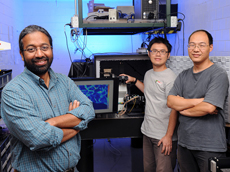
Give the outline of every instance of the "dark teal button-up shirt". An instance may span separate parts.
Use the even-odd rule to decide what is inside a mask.
[[[54,73],[52,69],[49,69],[50,79],[49,87],[48,89],[43,80],[25,68],[23,73],[22,73],[16,77],[5,86],[2,92],[1,111],[1,115],[13,138],[12,164],[13,168],[24,172],[28,171],[32,172],[39,171],[60,172],[70,168],[76,166],[80,157],[80,153],[81,141],[80,134],[78,134],[66,142],[62,143],[63,133],[61,129],[50,125],[49,123],[45,122],[47,119],[69,113],[83,120],[80,124],[74,127],[77,130],[82,130],[86,128],[89,121],[91,121],[95,116],[92,102],[81,92],[73,81],[65,75]],[[69,104],[75,100],[77,100],[81,103],[79,107],[69,111]]]

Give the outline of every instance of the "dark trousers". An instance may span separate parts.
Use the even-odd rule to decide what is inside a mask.
[[[180,170],[182,172],[210,172],[208,169],[208,159],[211,157],[225,157],[226,155],[226,153],[220,152],[211,152],[194,150],[190,150],[186,148],[179,145],[178,146],[178,159]]]
[[[156,139],[150,138],[144,135],[143,136],[143,158],[144,172],[173,172],[173,170],[176,164],[176,157],[177,141],[173,141],[172,146],[172,152],[169,154],[171,155],[164,155],[164,153],[161,153],[162,148],[162,144],[158,147],[157,145],[159,141],[160,140]]]

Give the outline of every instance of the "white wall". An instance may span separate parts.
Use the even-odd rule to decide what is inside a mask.
[[[71,17],[75,14],[74,4],[74,0],[4,0],[0,0],[0,10],[4,19],[0,21],[0,25],[3,31],[0,32],[0,40],[12,43],[12,50],[9,52],[0,52],[0,68],[6,68],[13,69],[13,77],[19,74],[23,71],[23,63],[19,54],[18,41],[18,37],[22,29],[27,26],[33,24],[39,25],[47,29],[53,38],[54,52],[54,60],[51,67],[57,72],[68,75],[71,62],[67,49],[66,40],[64,32],[64,25],[70,22]],[[89,57],[93,53],[115,52],[128,53],[136,52],[136,50],[140,47],[144,37],[142,33],[135,35],[127,35],[105,36],[87,36],[87,43],[86,56]],[[81,52],[75,53],[76,45],[70,41],[70,29],[68,25],[65,28],[68,39],[68,44],[72,60],[82,58]],[[102,2],[104,2],[106,6],[127,5],[132,5],[132,0],[118,0],[116,4],[108,0]],[[172,45],[177,37],[175,33],[167,37],[172,40]],[[173,49],[174,55],[177,55],[178,49]],[[83,0],[83,6],[88,6],[85,4],[89,1]],[[87,8],[84,7],[84,13],[87,13]],[[95,1],[96,3],[100,3],[100,1]],[[82,36],[82,40],[84,40],[84,36]]]
[[[18,43],[18,37],[20,33],[20,32],[24,26],[23,23],[23,17],[22,13],[23,9],[22,0],[0,0],[0,39],[1,41],[10,42],[11,44],[11,50],[5,51],[0,51],[0,69],[13,69],[13,77],[22,72],[23,70],[23,64],[21,60],[21,58],[18,52],[19,52]]]
[[[228,0],[178,0],[178,11],[184,13],[186,18],[185,19],[185,51],[187,56],[188,52],[187,54],[187,48],[186,48],[188,40],[189,35],[194,31],[200,29],[204,29],[210,32],[212,35],[214,39],[214,49],[211,53],[212,56],[229,56],[230,54],[230,1]],[[182,32],[179,33],[180,40],[181,44],[183,40],[182,33]]]
[[[6,2],[5,0],[0,0],[0,7],[4,7],[4,11],[14,19],[14,22],[9,22],[9,20],[4,20],[6,26],[8,27],[8,25],[14,28],[15,32],[13,47],[11,54],[7,54],[7,58],[4,58],[4,63],[2,63],[3,68],[9,68],[13,69],[13,77],[21,73],[23,69],[23,63],[19,54],[18,43],[18,36],[22,29],[27,26],[33,24],[39,25],[43,27],[48,30],[51,35],[53,39],[54,51],[54,60],[52,66],[55,72],[64,73],[62,74],[68,75],[69,69],[71,64],[69,55],[67,49],[66,40],[64,32],[64,25],[70,22],[71,17],[75,14],[74,4],[74,0],[10,0]],[[87,47],[85,51],[88,58],[93,52],[94,53],[114,52],[129,53],[136,52],[137,49],[140,48],[141,44],[146,36],[142,34],[135,35],[127,35],[105,36],[101,35],[97,36],[87,36]],[[75,53],[76,45],[70,41],[70,29],[68,25],[65,28],[68,39],[68,44],[72,60],[77,59],[81,59],[82,57],[81,52]],[[108,0],[102,2],[104,2],[106,6],[127,5],[131,5],[133,0],[118,0],[116,4]],[[174,40],[177,38],[175,33],[167,37],[173,41],[169,41],[174,45]],[[174,54],[172,55],[177,55],[178,49],[173,49]],[[89,1],[83,0],[83,6],[88,6],[85,4]],[[84,7],[84,12],[87,13],[87,8]],[[95,1],[96,3],[100,3],[100,1]],[[82,40],[84,40],[84,36],[82,36]],[[8,34],[6,31],[6,38]],[[3,52],[6,54],[7,52]]]
[[[23,19],[24,17],[24,24],[25,26],[33,24],[39,25],[43,27],[48,30],[51,35],[53,39],[54,60],[52,65],[52,69],[56,72],[61,73],[68,75],[71,63],[67,49],[66,40],[64,32],[64,25],[70,22],[71,17],[75,14],[74,1],[75,0],[24,0],[23,5],[25,9]],[[105,36],[101,35],[99,36],[93,35],[95,36],[87,36],[87,39],[85,39],[87,42],[86,56],[89,57],[93,53],[116,52],[130,53],[137,50],[136,49],[141,46],[138,40],[137,42],[138,36],[127,36],[122,35],[110,36]],[[68,40],[68,44],[71,55],[72,60],[77,59],[81,59],[81,53],[74,53],[76,44],[75,44],[70,41],[70,26],[65,27]],[[113,6],[110,1],[106,1],[104,5]],[[84,35],[80,39],[84,40]],[[123,6],[125,1],[122,2]],[[131,2],[133,2],[129,0],[125,0]],[[87,6],[86,2],[84,5]],[[89,12],[85,10],[86,13]]]
[[[23,71],[23,63],[19,54],[18,41],[19,34],[24,27],[33,24],[40,25],[48,30],[53,38],[54,48],[54,61],[51,67],[56,71],[68,75],[70,65],[70,61],[66,44],[66,39],[64,33],[64,25],[68,23],[75,12],[74,5],[74,0],[0,0],[0,40],[12,43],[12,50],[10,51],[0,52],[0,69],[6,68],[13,69],[13,77],[14,77]],[[191,0],[173,0],[172,2],[178,2],[179,12],[185,14],[184,51],[184,55],[187,55],[187,42],[190,34],[197,29],[206,29],[214,36],[214,49],[211,55],[214,56],[225,56],[230,55],[230,15],[229,11],[230,7],[230,0],[201,0],[197,1]],[[114,36],[87,36],[87,43],[86,56],[90,56],[92,53],[115,52],[131,53],[136,51],[136,49],[140,47],[142,42],[147,36],[143,34],[136,34],[138,35]],[[181,31],[176,34],[171,34],[167,36],[173,47],[171,55],[178,56],[183,55],[183,24]],[[72,60],[82,58],[80,53],[74,54],[76,47],[70,40],[70,30],[69,26],[66,26],[66,31],[68,38],[69,49],[71,54]],[[132,0],[117,1],[123,5],[128,5],[127,3]],[[105,5],[110,6],[114,5],[108,0],[104,0]],[[184,18],[179,13],[178,18]],[[97,3],[103,2],[94,0]],[[82,40],[85,39],[83,35]],[[88,0],[83,1],[88,2]]]

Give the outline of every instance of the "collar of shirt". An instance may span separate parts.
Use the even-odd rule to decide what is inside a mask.
[[[40,77],[33,73],[25,67],[24,71],[26,75],[32,79],[33,81],[39,85],[44,86],[42,87],[46,87],[44,80],[40,78]],[[55,73],[50,67],[48,70],[50,77],[50,84],[49,89],[51,89],[55,84],[58,80],[58,77]]]

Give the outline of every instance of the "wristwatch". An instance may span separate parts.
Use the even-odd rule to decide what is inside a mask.
[[[137,77],[136,79],[133,83],[133,85],[135,85],[137,81]]]

